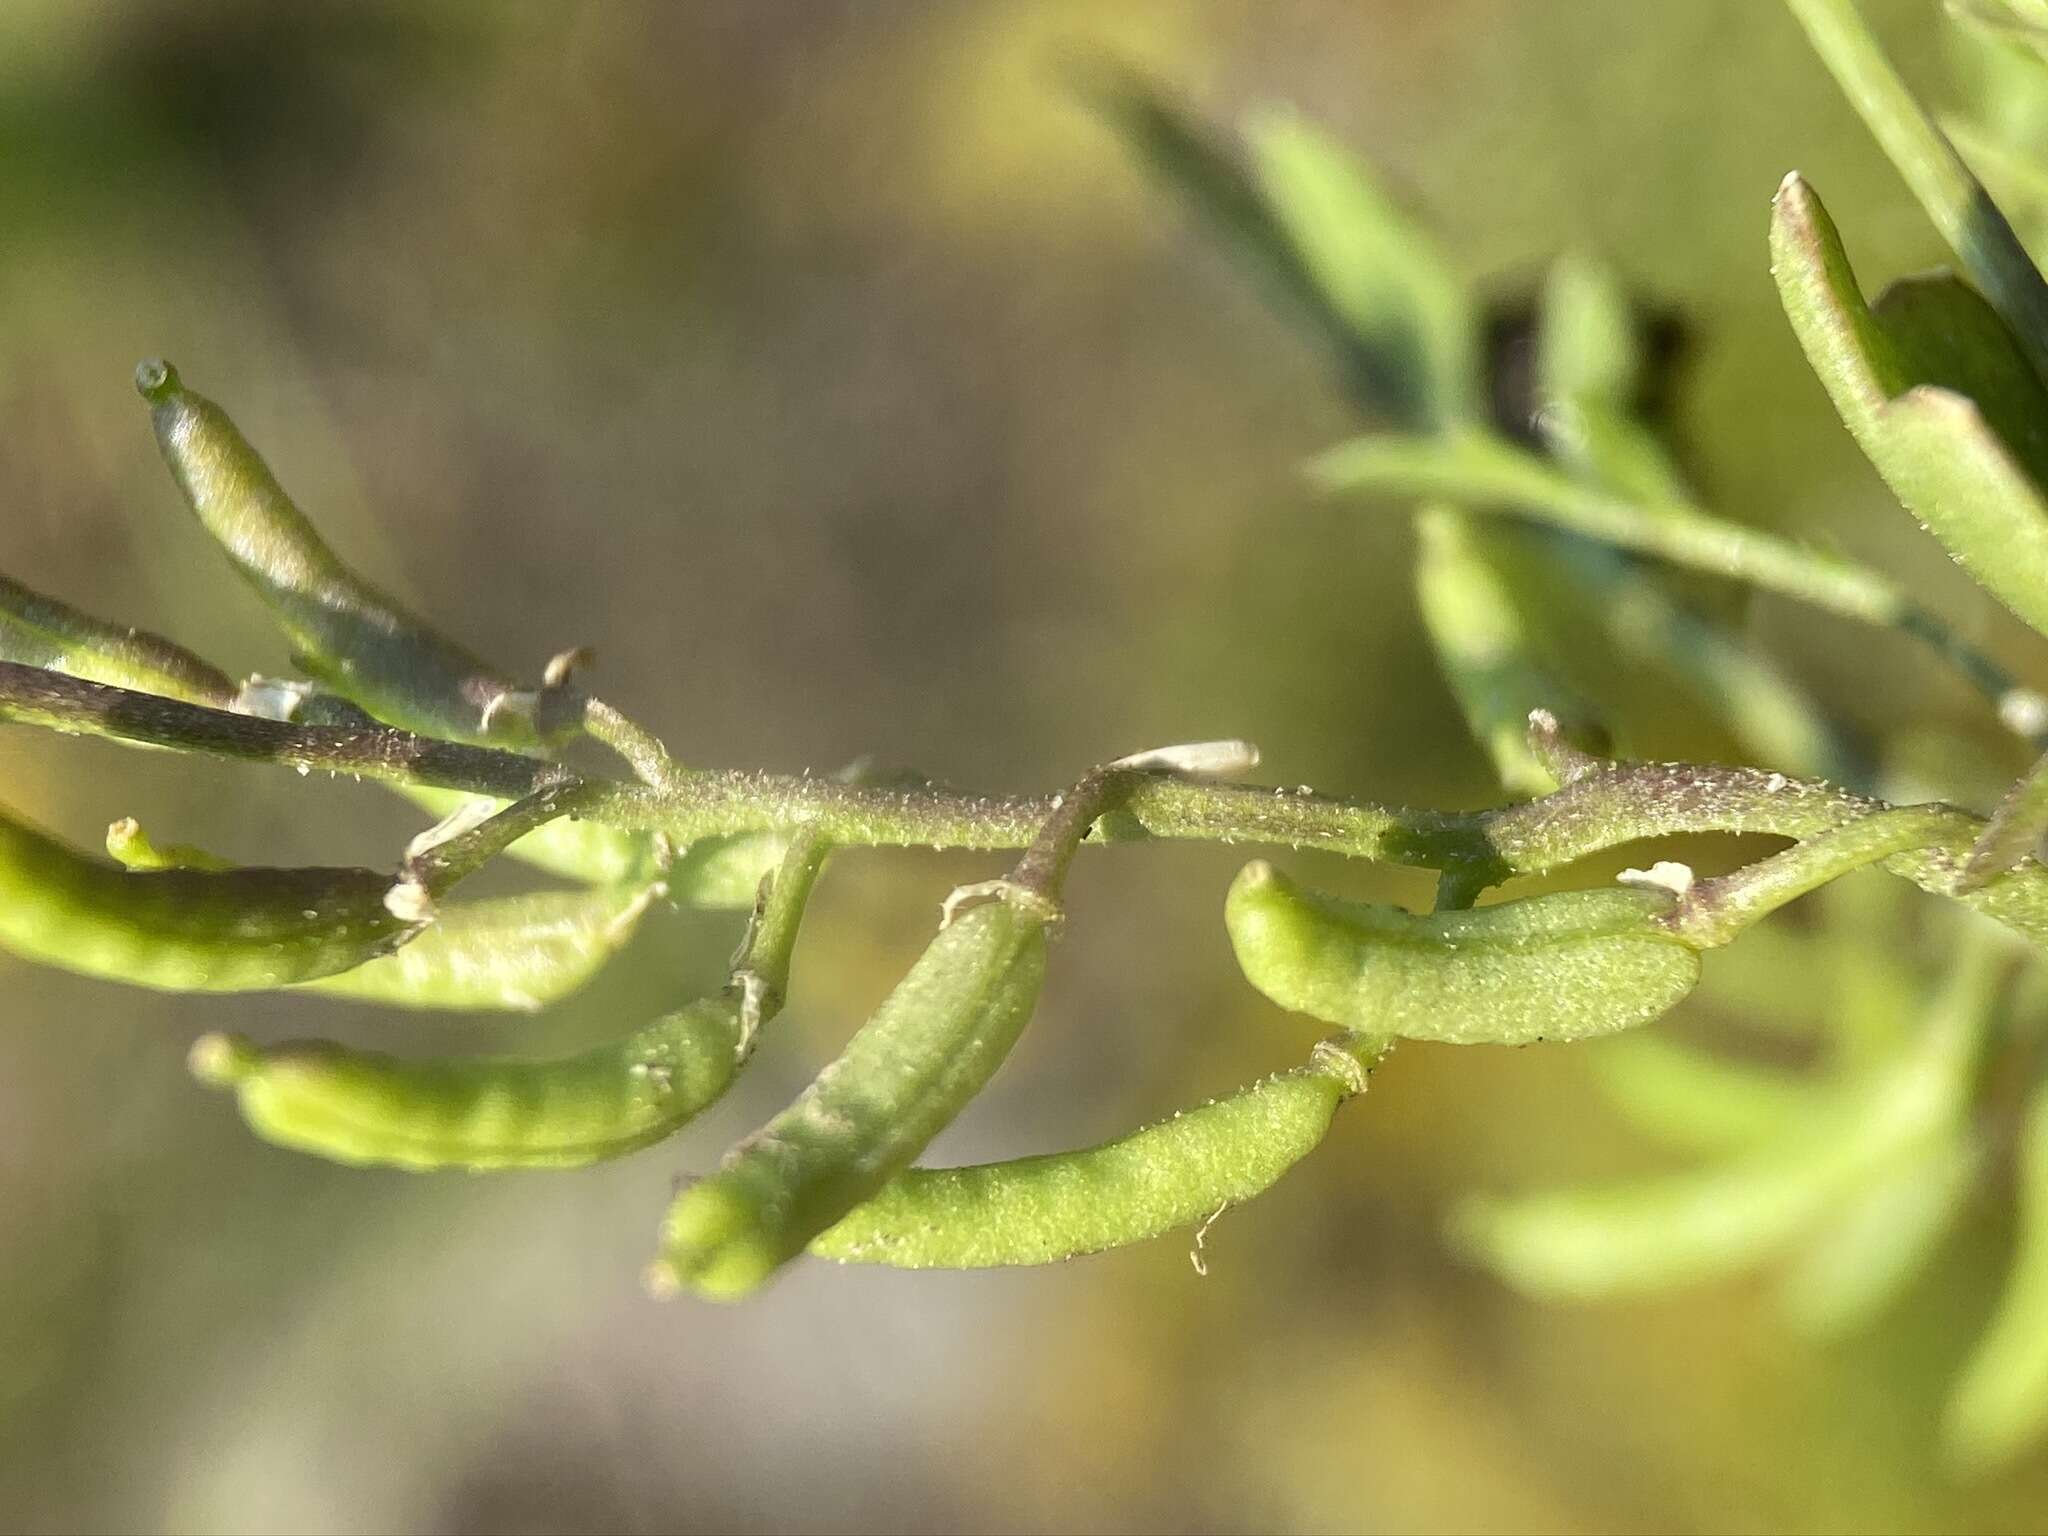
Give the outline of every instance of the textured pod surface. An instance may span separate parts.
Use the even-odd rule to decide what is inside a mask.
[[[303,989],[356,1000],[413,1008],[459,1011],[536,1010],[579,989],[628,941],[661,887],[643,882],[572,891],[547,891],[443,906],[433,923],[401,948],[343,973],[307,983]]]
[[[299,651],[301,662],[323,682],[389,723],[431,735],[466,741],[518,745],[537,739],[531,720],[500,705],[515,692],[514,685],[356,575],[329,548],[224,411],[214,402],[184,387],[174,367],[152,360],[137,368],[136,386],[149,405],[161,452],[189,506],[259,594]]]
[[[1017,1040],[1035,1004],[1045,971],[1045,914],[1010,900],[994,900],[968,910],[937,934],[918,961],[842,1052],[789,1107],[728,1154],[719,1172],[683,1192],[669,1212],[652,1281],[660,1288],[685,1287],[712,1299],[734,1299],[753,1291],[814,1238],[894,1179],[989,1080]]]
[[[0,813],[0,944],[30,960],[134,985],[185,991],[265,990],[342,972],[393,949],[415,928],[385,908],[391,877],[366,870],[338,868],[126,871],[94,860],[50,837]]]
[[[199,657],[159,635],[98,619],[0,576],[0,660],[50,669],[80,678],[218,708],[230,708],[239,692],[231,679]]]
[[[1699,979],[1699,957],[1649,921],[1671,907],[1670,895],[1638,890],[1576,891],[1531,897],[1475,911],[1412,914],[1398,908],[1345,901],[1304,890],[1260,860],[1246,867],[1231,886],[1225,917],[1240,966],[1253,985],[1279,1005],[1355,1029],[1439,1042],[1517,1044],[1605,1035],[1640,1024],[1676,1005]]]
[[[810,1244],[812,1254],[842,1262],[913,1268],[969,1268],[1044,1264],[1141,1242],[1198,1223],[1263,1192],[1320,1143],[1339,1104],[1355,1085],[1345,1075],[1311,1066],[1273,1076],[1247,1089],[1095,1147],[967,1167],[909,1170]]]
[[[411,1061],[325,1042],[291,1043],[263,1049],[233,1035],[207,1035],[194,1045],[192,1067],[201,1079],[233,1089],[249,1127],[266,1140],[344,1163],[390,1165],[414,1170],[573,1167],[636,1150],[673,1132],[723,1092],[737,1069],[743,1005],[734,995],[700,1000],[620,1039],[574,1055],[544,1060],[496,1059]]]

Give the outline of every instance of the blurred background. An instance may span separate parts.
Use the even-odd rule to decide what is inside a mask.
[[[1772,0],[861,3],[174,5],[11,0],[0,12],[0,570],[94,611],[167,631],[232,670],[287,668],[263,615],[178,504],[128,376],[158,353],[229,410],[348,559],[510,669],[589,643],[603,690],[695,763],[829,771],[865,753],[988,790],[1045,790],[1106,755],[1199,736],[1255,738],[1276,780],[1388,801],[1466,807],[1496,797],[1416,623],[1405,515],[1312,498],[1296,465],[1353,425],[1319,361],[1061,83],[1060,60],[1105,51],[1138,64],[1221,124],[1257,103],[1292,103],[1375,163],[1489,291],[1524,289],[1561,249],[1595,250],[1684,317],[1694,339],[1676,423],[1707,496],[1732,516],[1845,546],[1910,579],[1966,633],[2038,682],[2048,660],[1916,533],[1861,462],[1799,358],[1766,272],[1767,200],[1794,166],[1821,187],[1869,274],[1931,265],[1937,243]],[[594,1171],[481,1179],[348,1171],[261,1145],[183,1070],[197,1032],[333,1036],[401,1051],[556,1050],[609,1035],[720,979],[736,920],[665,913],[592,988],[537,1019],[438,1022],[310,998],[164,998],[0,960],[0,1525],[198,1531],[2034,1529],[2048,1505],[2048,1459],[1967,1488],[1943,1478],[1932,1445],[1941,1388],[1980,1325],[2010,1240],[2008,1200],[1982,1199],[1944,1259],[1877,1330],[1827,1347],[1788,1338],[1757,1281],[1602,1308],[1539,1307],[1455,1261],[1440,1230],[1459,1195],[1640,1171],[1658,1158],[1602,1109],[1574,1052],[1406,1047],[1308,1164],[1208,1234],[1203,1278],[1181,1239],[1039,1272],[920,1277],[804,1265],[744,1308],[649,1302],[637,1283],[671,1184],[785,1101],[902,972],[950,886],[1001,861],[876,852],[843,857],[814,904],[792,1007],[732,1097],[682,1140]],[[1001,1079],[932,1157],[965,1160],[1098,1140],[1301,1057],[1316,1035],[1237,977],[1218,914],[1241,850],[1157,845],[1086,857],[1042,1016]],[[256,862],[384,863],[420,820],[375,789],[12,731],[0,733],[4,803],[91,846],[115,815]],[[1870,739],[1913,721],[1994,746],[1972,700],[1908,645],[1765,599],[1743,623]],[[1641,688],[1626,746],[1650,756],[1730,754],[1684,703]],[[1946,90],[1931,4],[1871,7],[1911,76]],[[1419,876],[1298,860],[1325,885],[1417,903]]]

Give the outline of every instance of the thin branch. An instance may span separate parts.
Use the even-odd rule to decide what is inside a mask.
[[[429,785],[515,799],[564,777],[559,766],[515,754],[430,739],[387,727],[306,725],[248,716],[86,681],[36,667],[0,662],[0,720],[163,747],[392,782]]]

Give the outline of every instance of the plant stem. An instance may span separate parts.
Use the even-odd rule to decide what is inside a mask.
[[[392,782],[458,789],[513,800],[566,776],[556,764],[507,752],[430,739],[389,727],[308,725],[244,715],[91,682],[35,667],[0,661],[0,720],[169,748]]]
[[[996,850],[1028,848],[1065,803],[1050,796],[978,796],[930,785],[869,785],[743,770],[676,770],[664,786],[566,777],[559,766],[492,749],[433,741],[385,728],[318,727],[254,719],[0,662],[0,718],[227,756],[510,798],[555,791],[520,814],[572,814],[629,830],[658,831],[680,846],[707,837],[808,826],[831,844]],[[1151,774],[1137,774],[1093,825],[1091,843],[1168,839],[1275,845],[1453,872],[1456,901],[1515,876],[1541,874],[1622,844],[1678,833],[1716,832],[1807,839],[1891,808],[1823,781],[1747,768],[1683,763],[1613,763],[1581,767],[1570,783],[1540,799],[1489,810],[1455,813],[1394,808],[1300,792]],[[2048,941],[2048,871],[2028,862],[1968,893],[1959,890],[1960,871],[1986,822],[1960,809],[1926,806],[1925,845],[1886,858],[1890,871]],[[518,823],[477,828],[478,836],[499,837]]]

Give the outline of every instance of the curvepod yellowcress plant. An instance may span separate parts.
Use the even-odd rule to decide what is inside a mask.
[[[0,944],[27,958],[123,984],[198,992],[307,990],[400,1008],[528,1012],[572,993],[630,943],[651,902],[752,912],[726,984],[571,1055],[405,1059],[333,1043],[202,1035],[190,1063],[267,1141],[341,1162],[425,1170],[571,1167],[667,1144],[766,1048],[824,863],[885,845],[1018,851],[1006,877],[934,896],[935,932],[908,974],[786,1108],[718,1158],[699,1157],[650,1237],[649,1289],[736,1301],[806,1256],[911,1269],[1047,1264],[1192,1228],[1261,1193],[1312,1150],[1400,1039],[1464,1046],[1579,1042],[1619,1115],[1694,1163],[1633,1184],[1472,1198],[1449,1218],[1449,1240],[1532,1297],[1589,1302],[1774,1265],[1788,1325],[1824,1335],[1871,1325],[1929,1259],[1975,1188],[2010,1188],[2019,1208],[2011,1281],[1961,1373],[1940,1433],[1958,1470],[1995,1468],[2048,1432],[2048,1074],[2040,952],[2048,943],[2048,755],[2048,699],[1888,574],[1712,512],[1672,451],[1657,407],[1655,327],[1598,259],[1566,255],[1527,305],[1486,307],[1366,168],[1307,122],[1262,112],[1236,141],[1205,126],[1136,74],[1098,66],[1083,91],[1156,180],[1231,249],[1326,353],[1361,429],[1304,468],[1330,497],[1415,512],[1417,602],[1447,685],[1504,792],[1491,809],[1444,812],[1247,784],[1257,751],[1228,739],[1110,757],[1058,792],[1020,797],[687,765],[585,686],[574,650],[528,678],[482,660],[352,572],[227,416],[161,360],[135,375],[181,498],[286,634],[303,677],[239,679],[166,638],[90,616],[0,575],[0,722],[377,780],[442,819],[368,869],[243,868],[116,820],[102,861],[0,810]],[[2048,248],[2048,179],[2001,135],[2013,102],[1939,125],[1903,87],[1848,0],[1790,0],[1790,8],[1954,254],[1958,270],[1872,288],[1812,184],[1786,175],[1768,221],[1769,277],[1818,384],[1897,500],[1999,604],[2048,635],[2048,288],[2031,252]],[[1252,989],[1333,1029],[1306,1062],[1103,1144],[951,1169],[918,1160],[1002,1068],[1058,959],[1064,889],[1088,847],[1133,838],[1249,843],[1263,850],[1217,898],[1224,933]],[[1928,797],[1971,785],[1916,786],[1700,598],[1702,578],[1775,593],[1933,654],[1975,692],[2015,753],[1989,817]],[[1550,615],[1583,612],[1613,655],[1692,700],[1750,759],[1742,765],[1632,761],[1612,705],[1574,666]],[[1752,1010],[1806,1041],[1797,1071],[1643,1032],[1698,989],[1750,986]],[[1434,911],[1355,903],[1306,888],[1278,862],[1303,849],[1438,872]],[[2048,15],[2031,0],[1974,0],[1955,14],[2024,64],[1997,77],[2036,118],[2048,107]],[[1569,879],[1580,862],[1625,845],[1701,831],[1769,837],[1777,847],[1708,878],[1656,849],[1617,880]],[[1859,870],[1941,899],[1942,953],[1900,954]],[[468,899],[456,887],[500,855],[529,862],[562,882],[533,895]],[[1519,391],[1500,388],[1488,351],[1508,326],[1534,351]],[[583,735],[609,751],[610,772],[571,769],[566,750]],[[1766,919],[1813,892],[1827,920],[1797,928]],[[2020,187],[2007,213],[1972,168]]]

